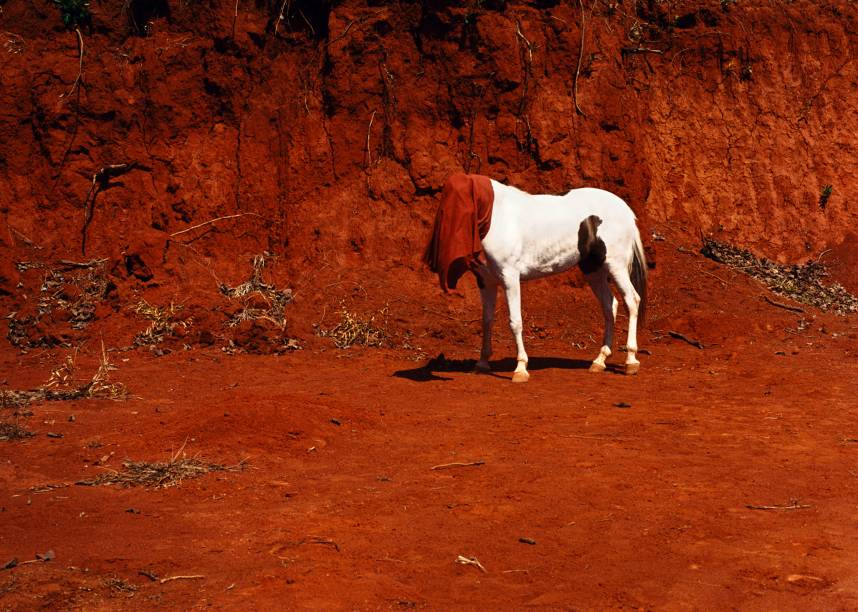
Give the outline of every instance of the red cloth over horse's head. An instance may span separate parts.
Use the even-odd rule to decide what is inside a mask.
[[[443,190],[439,207],[436,216],[432,235],[424,256],[424,261],[432,271],[438,274],[441,287],[446,292],[451,288],[455,288],[459,278],[469,270],[474,270],[480,259],[483,252],[481,242],[490,229],[494,192],[489,178],[481,175],[457,173],[449,178]]]

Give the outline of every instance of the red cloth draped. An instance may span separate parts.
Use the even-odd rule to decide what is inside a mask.
[[[433,232],[424,256],[424,261],[432,271],[438,274],[441,288],[446,292],[455,287],[460,277],[469,270],[474,271],[483,253],[481,241],[488,232],[490,227],[494,195],[490,179],[481,175],[457,173],[449,178],[443,190],[439,207],[437,211]]]

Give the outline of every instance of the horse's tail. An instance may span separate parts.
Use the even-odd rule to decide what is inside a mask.
[[[640,298],[638,314],[638,321],[642,326],[645,322],[647,294],[647,264],[639,230],[635,228],[634,240],[631,260],[629,264],[629,272],[631,281]]]

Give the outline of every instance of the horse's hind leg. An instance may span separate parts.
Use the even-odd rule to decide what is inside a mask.
[[[590,372],[603,372],[606,367],[605,361],[612,353],[611,349],[618,303],[611,291],[608,280],[608,270],[603,267],[596,271],[587,275],[586,278],[601,305],[605,323],[603,343],[598,356],[594,359],[590,367]]]
[[[528,361],[528,357],[525,351],[522,337],[523,327],[521,312],[521,302],[520,279],[517,273],[511,278],[504,277],[504,285],[509,311],[509,320],[510,328],[516,344],[517,352],[517,365],[512,378],[513,382],[521,383],[529,381],[529,374],[526,368]]]
[[[488,279],[484,276],[481,277],[483,286],[480,288],[482,301],[482,322],[483,342],[480,357],[475,369],[480,372],[489,372],[491,369],[489,362],[492,352],[492,328],[494,320],[497,292],[497,283],[492,279]]]
[[[627,267],[611,265],[609,269],[612,277],[623,297],[629,313],[628,335],[626,344],[627,352],[625,367],[626,374],[637,374],[641,365],[635,356],[638,350],[637,337],[637,326],[640,297],[633,285]]]

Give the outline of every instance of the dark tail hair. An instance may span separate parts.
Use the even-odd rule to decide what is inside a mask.
[[[638,314],[638,322],[642,327],[645,322],[646,315],[647,287],[647,266],[646,259],[639,232],[636,232],[635,241],[633,248],[633,255],[629,270],[631,281],[640,298]]]

